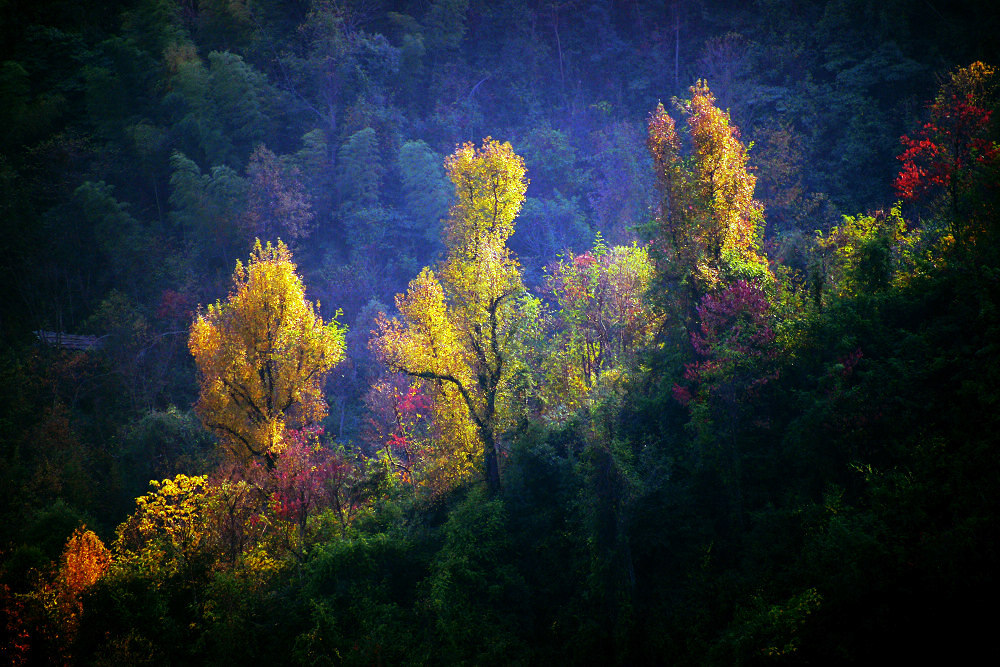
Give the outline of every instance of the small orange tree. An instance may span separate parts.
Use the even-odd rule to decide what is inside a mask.
[[[61,633],[60,642],[67,649],[76,637],[83,611],[82,596],[89,589],[106,573],[111,564],[110,553],[98,536],[93,532],[82,526],[75,530],[68,540],[59,560],[54,580],[44,585],[41,590],[43,602],[47,611],[53,618]],[[63,654],[64,660],[71,657],[67,654]]]

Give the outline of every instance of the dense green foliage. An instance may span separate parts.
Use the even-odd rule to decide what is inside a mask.
[[[0,659],[10,664],[836,664],[921,658],[956,664],[989,653],[1000,547],[1000,191],[999,15],[987,0],[946,3],[859,0],[652,2],[129,0],[96,3],[0,1],[0,270]],[[287,376],[285,405],[309,404],[290,420],[271,418],[266,457],[227,456],[204,392],[251,391],[187,353],[222,343],[213,329],[192,340],[192,322],[238,318],[232,267],[252,253],[281,248],[281,280],[316,320],[347,322],[327,363],[308,366],[308,327],[276,322]],[[274,343],[268,327],[232,327],[223,334],[248,388],[271,368],[251,355]],[[248,410],[269,411],[272,392],[258,391]],[[275,278],[263,275],[259,292],[280,295]]]

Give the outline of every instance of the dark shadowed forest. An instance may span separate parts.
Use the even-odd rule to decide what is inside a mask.
[[[106,0],[0,0],[0,661],[7,664],[698,665],[966,663],[1000,658],[994,637],[1000,524],[1000,16],[993,0],[627,0]]]

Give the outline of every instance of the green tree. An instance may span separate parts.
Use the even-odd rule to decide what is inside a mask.
[[[441,221],[447,213],[449,200],[448,182],[442,170],[440,157],[424,141],[406,141],[399,149],[398,164],[402,184],[403,202],[407,213],[425,238],[439,244],[441,232]]]
[[[242,221],[245,214],[248,188],[246,180],[230,167],[225,165],[212,167],[208,173],[203,173],[197,164],[182,153],[176,152],[169,158],[173,172],[170,178],[171,193],[168,200],[173,208],[170,216],[183,238],[190,243],[195,251],[201,253],[204,258],[220,263],[228,263],[235,249],[240,243]]]
[[[243,60],[241,56],[228,52],[211,51],[208,56],[208,68],[192,49],[188,51],[178,50],[176,72],[170,82],[172,91],[165,100],[170,106],[178,109],[180,117],[174,126],[185,152],[202,157],[208,164],[228,164],[242,167],[253,148],[265,135],[268,120],[265,114],[265,101],[272,96],[264,76]]]
[[[351,208],[375,205],[379,199],[379,190],[381,175],[379,166],[381,162],[378,151],[378,139],[374,129],[367,127],[352,134],[345,140],[338,153],[338,190],[345,207]]]
[[[114,195],[114,188],[101,181],[97,182],[85,181],[73,194],[73,203],[82,219],[93,231],[93,240],[113,274],[118,285],[127,286],[132,294],[139,293],[142,277],[147,273],[143,270],[148,261],[151,248],[146,230],[130,213],[128,205],[118,200]]]

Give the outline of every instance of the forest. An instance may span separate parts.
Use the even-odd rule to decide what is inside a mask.
[[[994,619],[1000,557],[1000,15],[992,0],[101,0],[0,0],[0,661],[13,665],[453,665],[826,665],[999,660]]]

